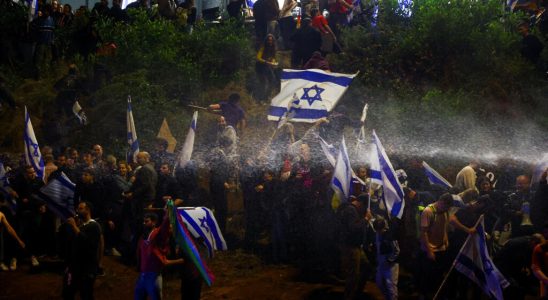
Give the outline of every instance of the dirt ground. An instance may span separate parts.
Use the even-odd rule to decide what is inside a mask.
[[[240,251],[228,251],[217,255],[210,263],[210,267],[217,278],[211,287],[204,287],[201,298],[205,300],[230,299],[240,300],[253,299],[280,299],[287,300],[308,299],[313,300],[342,299],[344,287],[342,283],[316,283],[299,280],[298,270],[291,266],[265,265],[257,256],[246,254]],[[38,299],[60,299],[62,288],[62,263],[44,260],[38,270],[31,270],[29,263],[24,261],[19,263],[17,271],[0,272],[0,299],[4,300],[21,299],[29,300]],[[122,264],[114,257],[105,257],[104,264],[106,271],[106,276],[98,278],[95,284],[95,293],[96,299],[132,299],[134,284],[138,274],[134,267],[130,268]],[[180,282],[177,275],[168,271],[164,278],[164,299],[180,299]],[[381,299],[380,293],[374,284],[368,282],[365,292],[360,299]]]

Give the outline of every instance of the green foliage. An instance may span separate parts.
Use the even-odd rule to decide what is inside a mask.
[[[340,55],[329,57],[338,71],[349,72],[361,71],[358,80],[370,92],[374,90],[388,90],[393,92],[401,108],[403,101],[412,103],[422,113],[432,112],[437,115],[450,116],[460,113],[481,112],[486,103],[502,100],[509,102],[514,97],[523,98],[526,91],[531,87],[537,85],[530,80],[535,77],[540,78],[541,74],[535,73],[534,67],[520,56],[520,37],[517,31],[517,26],[523,17],[520,13],[505,13],[499,0],[474,1],[464,0],[449,1],[429,0],[415,0],[410,18],[400,10],[396,0],[385,0],[380,3],[377,27],[372,27],[369,23],[347,29],[343,33],[344,52]],[[532,101],[540,104],[540,99]]]
[[[233,22],[210,27],[198,24],[192,34],[188,34],[183,26],[176,23],[162,19],[150,19],[146,12],[141,10],[133,10],[131,13],[132,23],[128,25],[121,23],[114,23],[110,20],[104,19],[97,23],[97,28],[104,42],[115,42],[117,48],[115,56],[101,58],[104,62],[113,67],[115,72],[121,74],[146,69],[148,81],[164,86],[167,96],[175,98],[190,98],[196,95],[205,88],[213,86],[221,86],[233,80],[240,78],[240,72],[248,67],[247,61],[251,60],[252,50],[248,35],[242,26]]]
[[[252,60],[252,51],[249,35],[241,25],[231,22],[208,27],[203,24],[196,26],[192,34],[188,34],[186,28],[177,23],[162,19],[151,19],[145,10],[130,10],[131,24],[116,23],[108,19],[100,19],[94,26],[104,43],[115,43],[116,51],[114,55],[100,55],[92,56],[86,61],[75,56],[75,61],[82,73],[92,75],[90,67],[97,63],[107,66],[114,75],[111,81],[94,93],[90,99],[81,99],[82,106],[86,108],[90,124],[78,130],[71,143],[88,146],[91,141],[108,145],[113,154],[123,155],[127,148],[126,139],[126,99],[129,94],[132,98],[132,107],[141,148],[150,150],[163,118],[166,117],[174,135],[182,143],[192,112],[183,106],[191,101],[198,104],[212,99],[203,99],[204,91],[220,88],[233,81],[239,80],[249,67],[248,61]]]

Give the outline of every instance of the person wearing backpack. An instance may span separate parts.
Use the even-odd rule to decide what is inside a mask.
[[[448,238],[449,212],[448,211],[453,203],[453,198],[451,194],[445,193],[435,202],[429,205],[423,210],[420,220],[420,238],[421,250],[419,254],[420,273],[419,284],[420,290],[425,299],[431,299],[441,283],[444,273],[448,268],[450,263],[447,250],[449,245]]]

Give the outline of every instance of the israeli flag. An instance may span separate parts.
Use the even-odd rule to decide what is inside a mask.
[[[404,194],[393,167],[375,131],[373,129],[373,143],[375,146],[377,154],[377,161],[374,166],[380,171],[381,184],[383,185],[383,194],[386,206],[391,215],[401,219],[404,208]],[[375,174],[375,178],[372,173],[372,179],[374,179],[378,182],[379,174]]]
[[[431,184],[435,184],[443,186],[447,188],[447,189],[452,188],[452,185],[435,170],[431,167],[425,162],[423,160],[422,164],[425,171],[425,173],[430,183]]]
[[[191,234],[197,239],[201,238],[208,250],[209,258],[213,257],[215,250],[227,250],[228,248],[221,231],[213,214],[207,207],[180,207],[178,211]]]
[[[73,105],[72,110],[75,116],[79,121],[80,124],[82,125],[86,125],[87,123],[87,117],[84,111],[77,100],[76,100],[74,104]]]
[[[284,69],[281,76],[281,86],[280,93],[273,98],[269,109],[268,120],[275,121],[279,121],[289,111],[288,107],[295,107],[291,121],[312,123],[323,117],[327,117],[328,113],[334,108],[350,84],[352,80],[357,74],[351,74],[331,73],[316,69],[300,70]],[[289,102],[298,100],[296,104],[292,104]]]
[[[478,285],[486,295],[492,298],[500,300],[504,299],[502,290],[510,285],[508,281],[504,277],[497,268],[491,259],[488,252],[485,238],[484,221],[484,216],[482,215],[475,226],[476,230],[476,234],[469,235],[453,263],[456,269]]]
[[[39,0],[27,0],[27,4],[29,9],[28,14],[28,22],[32,22],[35,17],[37,16],[39,8],[38,1]]]
[[[37,173],[37,177],[42,179],[44,174],[44,162],[40,150],[33,128],[30,118],[30,116],[25,105],[25,130],[24,134],[25,154],[25,160],[27,164],[32,166]]]
[[[178,154],[176,163],[173,172],[179,167],[184,167],[188,161],[190,161],[193,151],[195,136],[196,129],[197,123],[198,111],[195,111],[193,115],[189,130],[186,137],[185,141],[181,149]]]
[[[336,167],[338,152],[336,148],[331,144],[328,144],[323,138],[319,137],[320,143],[321,148],[330,164],[334,168]],[[366,183],[356,175],[352,168],[351,170],[351,175],[353,179],[355,179],[361,183],[361,184],[366,185]]]
[[[345,202],[349,199],[351,192],[351,186],[352,170],[349,159],[346,146],[344,136],[340,146],[340,150],[338,154],[335,167],[333,176],[331,182],[331,186],[337,195],[341,202]]]
[[[127,161],[136,163],[136,157],[139,152],[139,144],[138,140],[132,112],[131,102],[131,98],[132,97],[128,96],[127,111],[127,139],[129,146],[127,157]]]
[[[46,202],[49,209],[55,214],[64,220],[75,215],[74,199],[75,185],[62,171],[61,175],[49,180],[47,184],[41,188],[37,196]]]

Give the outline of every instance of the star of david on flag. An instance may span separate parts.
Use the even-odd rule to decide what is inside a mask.
[[[25,105],[25,128],[24,135],[25,155],[25,159],[26,163],[32,166],[36,172],[38,178],[43,178],[44,170],[44,162],[40,150],[33,128],[30,117],[30,116]]]
[[[184,207],[178,208],[178,212],[181,216],[184,223],[186,224],[189,231],[196,239],[201,239],[207,248],[209,257],[213,257],[215,250],[227,250],[227,245],[221,232],[213,213],[207,207]]]
[[[279,121],[288,111],[290,107],[299,107],[294,109],[294,114],[290,120],[297,122],[305,122],[312,123],[323,117],[327,117],[328,113],[334,108],[350,84],[352,80],[357,74],[353,74],[331,73],[316,69],[300,70],[284,69],[281,76],[281,86],[280,93],[272,99],[268,115],[268,120],[275,121]],[[294,101],[298,99],[298,104],[292,105],[290,101]]]

